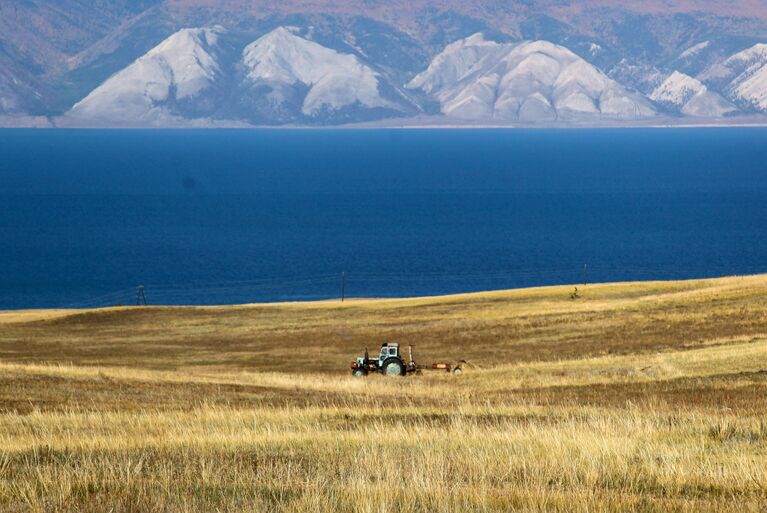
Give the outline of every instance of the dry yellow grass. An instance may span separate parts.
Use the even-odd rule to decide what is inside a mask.
[[[642,511],[765,511],[767,500],[767,276],[684,282],[594,285],[581,290],[582,299],[570,300],[568,286],[435,298],[284,304],[210,308],[126,308],[87,312],[0,312],[0,511],[283,511],[287,512]],[[473,364],[463,376],[428,374],[400,379],[376,377],[358,381],[349,375],[348,363],[359,351],[389,338],[415,344],[421,360],[465,357]]]

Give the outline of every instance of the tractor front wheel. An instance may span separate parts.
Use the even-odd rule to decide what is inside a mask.
[[[354,376],[359,378],[364,377],[368,374],[367,373],[364,369],[358,368],[354,370],[353,373]]]
[[[404,364],[399,360],[395,358],[392,358],[384,362],[382,369],[384,375],[389,376],[404,376],[406,372]]]

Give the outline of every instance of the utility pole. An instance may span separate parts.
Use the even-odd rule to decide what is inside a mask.
[[[342,272],[341,275],[341,302],[343,303],[345,299],[346,281],[346,272]]]
[[[587,264],[584,264],[583,269],[583,281],[584,287],[587,285],[588,281],[588,271]]]
[[[147,305],[147,301],[145,293],[145,289],[143,285],[139,285],[137,288],[136,305],[138,306],[142,304],[145,306]]]

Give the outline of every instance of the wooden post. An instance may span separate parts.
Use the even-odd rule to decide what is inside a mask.
[[[145,293],[145,289],[143,285],[139,285],[137,289],[136,305],[138,306],[142,304],[146,306],[147,305],[147,301]]]

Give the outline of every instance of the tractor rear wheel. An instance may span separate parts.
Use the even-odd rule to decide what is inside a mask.
[[[354,376],[359,378],[364,377],[367,375],[367,372],[363,369],[358,368],[353,371],[353,374]]]
[[[384,362],[382,369],[384,375],[389,376],[404,376],[406,372],[404,364],[398,359],[394,358],[390,358]]]

